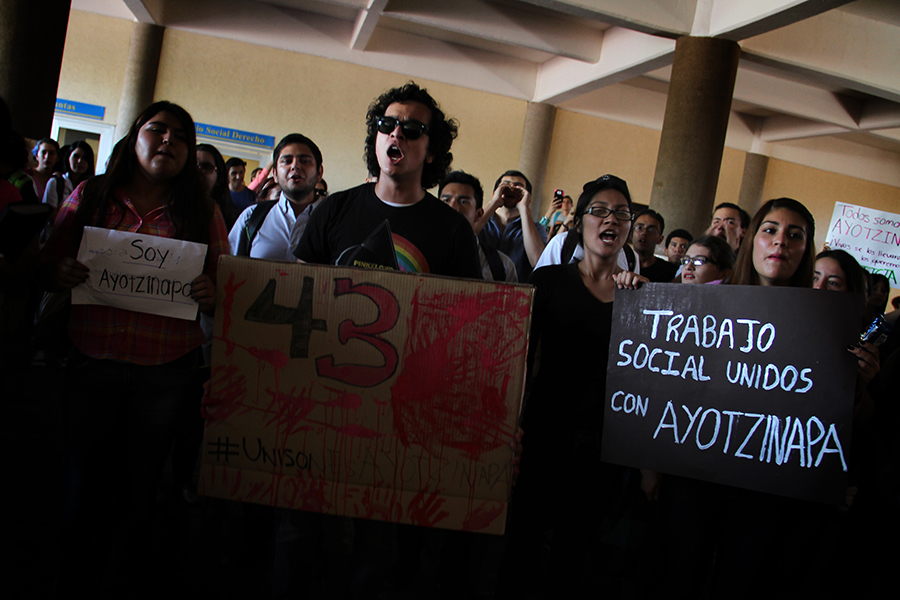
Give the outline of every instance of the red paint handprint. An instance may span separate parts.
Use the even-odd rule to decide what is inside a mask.
[[[391,522],[398,522],[402,516],[403,512],[399,491],[385,488],[373,488],[369,487],[363,493],[361,503],[365,510],[365,514],[359,515],[364,518],[369,519],[381,520]]]
[[[420,492],[411,500],[408,506],[408,514],[410,521],[414,524],[422,526],[433,527],[437,525],[442,520],[449,516],[449,512],[441,509],[446,500],[437,492],[430,493],[426,499],[425,492]]]
[[[462,529],[465,531],[479,531],[484,529],[491,525],[495,519],[503,514],[504,510],[504,504],[497,502],[491,502],[487,501],[481,503],[478,507],[474,508],[464,519]]]

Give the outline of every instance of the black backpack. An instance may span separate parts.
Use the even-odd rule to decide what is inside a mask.
[[[239,246],[236,255],[249,257],[253,242],[268,214],[277,202],[277,200],[268,200],[257,204],[253,209],[242,230],[239,240]]]

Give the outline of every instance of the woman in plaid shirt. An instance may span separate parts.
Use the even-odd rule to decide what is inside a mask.
[[[65,396],[66,461],[60,590],[105,591],[129,594],[147,585],[153,564],[149,560],[156,487],[179,422],[195,417],[199,408],[202,335],[198,320],[191,321],[98,305],[72,305],[68,329],[75,350],[68,360]],[[167,102],[158,102],[145,109],[115,150],[107,172],[78,186],[60,208],[50,240],[42,253],[38,276],[49,291],[68,291],[88,279],[89,269],[75,259],[85,225],[209,244],[203,272],[192,283],[191,295],[203,312],[211,312],[215,303],[215,271],[219,255],[228,253],[227,231],[220,211],[205,193],[196,164],[195,125],[183,107]]]

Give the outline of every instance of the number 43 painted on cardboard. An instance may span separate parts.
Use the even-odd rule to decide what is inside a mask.
[[[349,278],[335,278],[334,283],[334,296],[338,297],[346,294],[361,294],[373,302],[379,311],[377,318],[371,323],[359,325],[350,319],[343,320],[338,327],[338,340],[344,346],[351,339],[357,339],[373,346],[382,356],[385,363],[381,366],[348,364],[335,366],[333,354],[316,358],[316,368],[318,375],[362,387],[373,387],[392,377],[398,365],[398,354],[395,347],[379,335],[391,330],[398,320],[399,308],[396,297],[388,290],[377,285],[365,283],[354,285]],[[276,279],[270,279],[266,286],[246,312],[244,318],[248,321],[277,325],[292,325],[290,358],[308,358],[310,336],[313,330],[327,331],[326,320],[312,318],[312,301],[314,278],[306,276],[303,280],[301,295],[296,307],[287,307],[275,304]]]

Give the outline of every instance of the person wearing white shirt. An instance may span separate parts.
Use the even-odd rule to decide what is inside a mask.
[[[295,133],[284,137],[276,147],[273,153],[276,180],[282,191],[275,205],[257,204],[249,207],[242,212],[228,236],[232,253],[256,258],[294,262],[293,249],[303,233],[310,215],[318,204],[315,189],[324,172],[321,152],[314,142],[305,136]],[[264,210],[264,220],[253,230],[251,218],[256,210]]]

